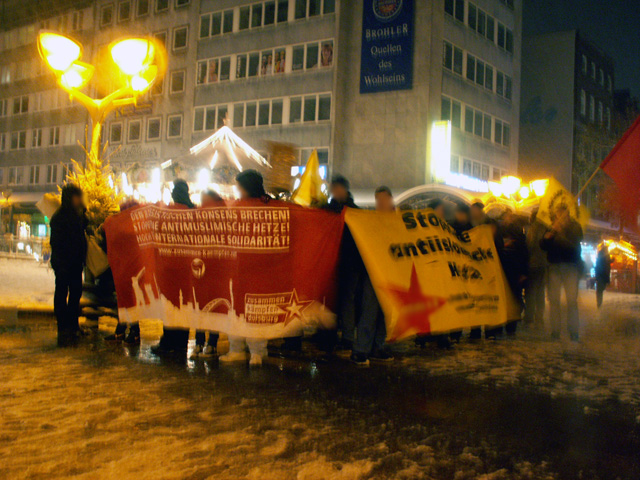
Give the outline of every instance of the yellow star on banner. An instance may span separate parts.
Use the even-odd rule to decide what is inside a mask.
[[[395,299],[398,305],[400,313],[398,320],[390,336],[390,340],[396,340],[413,333],[430,333],[431,329],[429,319],[431,314],[437,311],[446,303],[446,299],[439,297],[427,295],[423,293],[419,283],[415,265],[413,265],[411,275],[409,289],[402,287],[391,285],[383,288]]]
[[[285,327],[296,317],[302,319],[304,310],[313,302],[311,301],[300,301],[297,294],[295,288],[292,293],[291,299],[288,305],[283,308],[287,313],[284,323]]]

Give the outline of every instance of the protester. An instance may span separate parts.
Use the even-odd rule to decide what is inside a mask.
[[[528,268],[529,256],[527,251],[526,240],[521,221],[508,209],[503,215],[501,228],[503,236],[503,241],[504,245],[500,259],[509,286],[515,300],[515,304],[511,311],[507,311],[507,323],[505,328],[507,335],[514,335],[524,307],[523,298],[523,290],[528,274]]]
[[[357,323],[355,340],[351,357],[351,361],[358,366],[368,366],[370,360],[387,362],[393,360],[393,356],[385,349],[386,329],[384,314],[377,299],[375,292],[368,274],[364,271],[363,278],[363,287],[361,312]],[[395,206],[391,190],[385,186],[380,186],[375,190],[376,212],[395,212]]]
[[[596,293],[597,307],[600,308],[603,302],[603,295],[606,288],[610,281],[611,264],[612,262],[608,247],[604,242],[598,250],[595,267],[596,289]]]
[[[561,320],[561,310],[560,303],[561,289],[564,288],[567,301],[567,325],[571,340],[579,341],[579,318],[577,302],[579,280],[581,273],[581,242],[583,235],[581,225],[571,217],[566,204],[559,204],[551,214],[552,228],[545,233],[541,242],[542,249],[546,251],[549,264],[548,292],[550,303],[550,312],[552,331],[552,338],[560,338]]]
[[[217,345],[219,338],[219,334],[216,332],[209,332],[208,340],[206,337],[206,332],[202,330],[196,330],[195,339],[195,346],[191,356],[211,357],[217,355]],[[216,192],[212,190],[207,190],[202,192],[201,197],[201,206],[204,208],[219,206],[224,202],[223,198]]]
[[[437,216],[441,219],[446,221],[446,212],[445,205],[443,199],[436,198],[429,201],[427,208],[432,209]]]
[[[54,311],[57,319],[58,339],[58,346],[65,346],[72,343],[80,332],[78,320],[80,308],[79,304],[82,294],[82,274],[87,252],[87,243],[85,233],[86,224],[85,209],[82,190],[74,184],[67,184],[62,188],[61,197],[61,205],[50,220],[51,234],[50,238],[51,252],[51,258],[50,262],[55,274]]]
[[[356,309],[361,300],[362,286],[365,268],[354,240],[347,226],[345,226],[343,236],[338,270],[339,274],[338,309],[338,327],[342,334],[339,348],[343,350],[352,350],[355,337],[356,319]],[[341,213],[344,208],[358,208],[350,191],[349,181],[341,175],[336,175],[331,179],[330,190],[331,200],[325,208],[336,213]],[[330,344],[324,347],[330,349]]]
[[[262,364],[263,359],[267,354],[268,339],[243,337],[229,335],[229,341],[230,347],[228,353],[220,357],[220,361],[229,363],[234,362],[244,362],[247,358],[246,350],[248,346],[250,354],[249,364],[253,366],[258,366]],[[264,190],[263,177],[257,170],[249,169],[239,173],[236,177],[236,182],[240,195],[241,200],[256,199],[260,199],[267,204],[272,199]]]
[[[188,347],[189,330],[181,328],[169,328],[163,327],[163,334],[158,345],[151,348],[152,353],[159,355],[175,352],[186,352]],[[182,179],[175,179],[174,186],[171,196],[174,204],[183,206],[190,209],[196,208],[190,198],[189,191],[189,187],[186,181]]]
[[[140,330],[139,323],[135,322],[130,325],[124,322],[118,321],[114,334],[108,335],[105,339],[106,341],[119,342],[121,341],[131,345],[135,345],[140,343]],[[120,210],[121,212],[125,210],[139,205],[138,201],[133,200],[127,201],[120,204]],[[107,252],[107,246],[106,235],[102,235],[102,240],[99,244],[104,251]],[[111,281],[113,281],[113,276],[109,267],[108,271],[111,277]],[[100,230],[104,230],[104,225],[101,225]],[[129,327],[129,332],[127,335],[127,327]]]
[[[465,204],[461,203],[456,205],[454,217],[454,221],[452,225],[455,231],[457,236],[459,237],[465,232],[473,228],[470,217],[470,207]]]
[[[540,243],[546,231],[546,227],[541,222],[537,220],[537,209],[532,212],[530,219],[530,223],[526,235],[526,243],[529,256],[529,260],[528,264],[529,270],[527,282],[525,289],[525,315],[524,320],[525,324],[530,325],[535,324],[542,327],[544,321],[545,299],[545,292],[546,286],[548,265],[546,252],[542,250]]]

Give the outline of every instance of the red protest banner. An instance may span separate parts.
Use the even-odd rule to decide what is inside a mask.
[[[121,321],[133,322],[146,318],[160,318],[165,326],[220,331],[234,335],[257,338],[274,338],[295,335],[305,326],[332,327],[334,323],[336,270],[344,221],[342,216],[278,201],[245,200],[203,209],[188,209],[180,206],[162,207],[151,205],[131,208],[107,220],[105,227],[109,262],[114,276]]]

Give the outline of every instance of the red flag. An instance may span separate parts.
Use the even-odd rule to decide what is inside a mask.
[[[632,223],[628,226],[635,227],[637,222],[637,214],[640,207],[640,117],[638,117],[634,123],[621,138],[599,167],[614,180],[620,192],[621,205],[625,214]]]

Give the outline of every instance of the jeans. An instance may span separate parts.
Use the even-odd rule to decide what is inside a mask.
[[[603,295],[605,290],[608,284],[604,281],[596,280],[596,293],[597,307],[600,308],[603,302]]]
[[[550,264],[549,271],[549,284],[550,318],[553,337],[560,337],[561,321],[561,307],[560,303],[561,295],[561,289],[564,288],[567,301],[567,325],[569,333],[572,339],[577,340],[579,336],[579,320],[577,300],[578,295],[579,269],[578,265],[569,263]]]
[[[205,340],[206,332],[201,330],[196,330],[195,339],[197,345],[205,347]],[[210,332],[207,344],[213,347],[217,347],[217,343],[220,335],[216,332]]]
[[[360,305],[363,273],[360,268],[353,268],[346,271],[341,281],[340,302],[340,307],[338,317],[338,327],[342,332],[342,340],[353,343],[355,336],[357,309]]]
[[[524,319],[526,324],[530,324],[534,323],[542,325],[544,321],[545,299],[546,274],[546,269],[532,269],[529,273],[528,282],[525,291],[525,315]]]
[[[356,331],[356,336],[353,349],[354,353],[360,353],[368,356],[372,353],[383,349],[386,338],[386,328],[384,315],[377,299],[375,292],[368,275],[364,275],[363,283],[362,302],[362,308]]]
[[[250,338],[228,335],[230,347],[229,349],[229,353],[233,353],[244,352],[246,346],[248,346],[250,353],[266,357],[267,355],[267,348],[268,340],[260,338]]]
[[[54,311],[57,321],[58,333],[71,333],[79,330],[78,320],[80,309],[79,304],[82,293],[82,269],[72,271],[56,269],[55,276]]]

